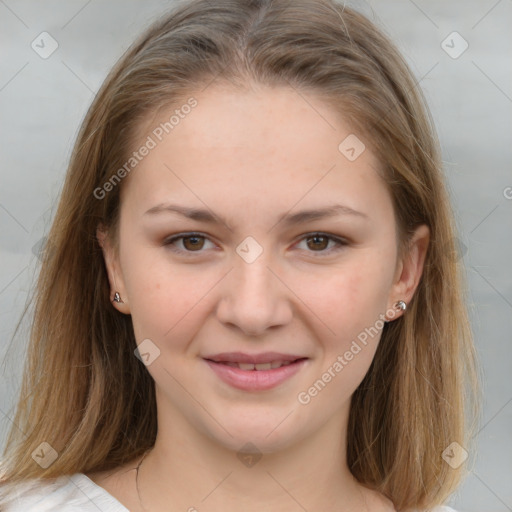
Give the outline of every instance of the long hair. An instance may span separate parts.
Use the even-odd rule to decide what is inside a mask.
[[[176,105],[217,78],[241,88],[252,82],[268,86],[286,86],[318,95],[354,125],[381,163],[381,171],[392,198],[402,249],[417,225],[427,224],[431,234],[422,277],[406,315],[385,325],[375,357],[363,381],[352,396],[347,439],[348,466],[359,482],[386,495],[398,510],[431,507],[443,502],[460,482],[466,466],[452,467],[443,460],[442,453],[454,441],[467,450],[478,413],[478,370],[465,302],[464,276],[456,252],[456,229],[445,185],[439,147],[431,118],[420,90],[404,59],[384,34],[363,15],[332,0],[195,0],[183,3],[152,26],[125,53],[106,78],[83,121],[74,149],[48,240],[34,294],[34,307],[27,359],[13,426],[9,433],[2,467],[2,482],[9,484],[112,469],[142,455],[155,442],[157,426],[154,382],[142,363],[134,355],[136,344],[130,316],[119,313],[110,303],[110,290],[103,255],[95,234],[100,222],[116,237],[122,181],[106,190],[104,186],[129,159],[141,122],[165,107]],[[45,441],[59,454],[51,466],[42,469],[30,455]]]

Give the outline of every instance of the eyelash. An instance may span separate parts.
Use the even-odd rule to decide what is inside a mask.
[[[333,252],[336,252],[343,249],[345,246],[349,245],[348,241],[330,234],[321,232],[313,232],[307,234],[300,239],[299,242],[318,236],[324,237],[336,243],[338,247],[317,251],[306,251],[316,255],[313,257],[321,257],[325,255],[329,255]],[[163,245],[169,247],[171,251],[178,253],[195,254],[193,253],[201,254],[204,250],[192,251],[178,249],[172,246],[173,243],[181,239],[197,237],[198,238],[204,238],[208,240],[208,236],[195,232],[183,233],[169,238],[164,241]]]

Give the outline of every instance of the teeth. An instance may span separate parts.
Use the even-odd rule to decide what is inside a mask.
[[[256,370],[270,370],[272,366],[271,367],[271,363],[261,363],[255,365]]]
[[[243,370],[254,370],[255,365],[251,363],[235,363],[236,366]]]
[[[258,371],[274,369],[278,368],[282,366],[286,366],[292,363],[292,361],[281,361],[277,360],[267,363],[261,363],[257,364],[247,363],[225,362],[223,364],[233,367],[243,369],[241,370],[249,371],[254,370]]]

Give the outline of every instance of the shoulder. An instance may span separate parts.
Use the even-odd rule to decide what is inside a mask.
[[[70,476],[63,476],[48,481],[44,480],[31,480],[23,484],[18,485],[15,491],[6,498],[0,498],[0,510],[7,512],[49,512],[57,510],[61,512],[99,512],[130,512],[126,508],[104,489],[97,485],[83,473],[77,473]],[[2,486],[0,486],[0,496],[2,496]]]

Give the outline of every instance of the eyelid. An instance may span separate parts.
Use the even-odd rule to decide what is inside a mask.
[[[193,237],[203,238],[211,242],[210,237],[204,233],[196,232],[186,232],[170,236],[163,241],[163,246],[172,246],[172,243],[181,239]],[[195,254],[193,253],[201,254],[204,250],[196,251],[188,251],[181,249],[173,248],[172,251],[178,253]]]
[[[342,249],[350,243],[346,238],[332,234],[318,231],[315,231],[302,235],[294,245],[310,238],[317,236],[325,237],[329,239],[329,242],[332,241],[336,243],[336,247],[320,251],[305,251],[317,257],[327,256]]]
[[[350,244],[350,243],[346,238],[325,232],[317,231],[313,231],[301,235],[294,244],[295,245],[302,241],[315,236],[323,236],[336,243],[338,246],[327,250],[317,251],[305,251],[315,256],[316,257],[326,256],[341,249]],[[172,246],[172,243],[184,238],[195,237],[203,238],[209,241],[211,241],[209,236],[200,232],[187,232],[183,233],[179,233],[166,238],[163,243],[164,246]],[[201,250],[197,251],[190,251],[174,248],[170,251],[180,254],[192,255],[196,253],[201,254],[206,251]]]

